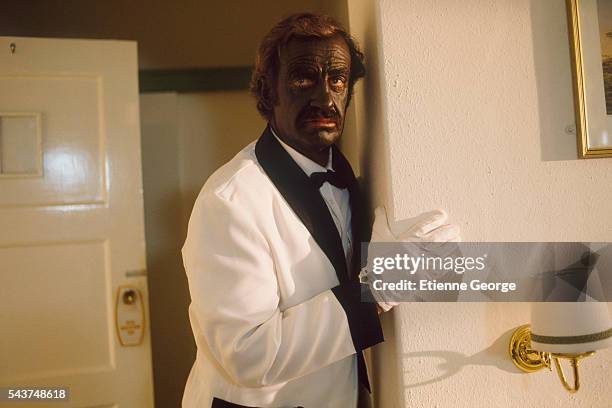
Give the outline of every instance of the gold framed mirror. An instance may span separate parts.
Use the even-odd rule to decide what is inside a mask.
[[[612,157],[612,2],[608,1],[588,0],[567,0],[568,26],[573,76],[574,100],[576,123],[576,131],[579,157],[586,158]]]

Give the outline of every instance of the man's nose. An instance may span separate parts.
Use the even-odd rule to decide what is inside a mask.
[[[332,97],[331,93],[331,89],[326,78],[325,80],[320,81],[318,86],[316,88],[311,105],[318,108],[322,110],[328,110],[334,106]]]

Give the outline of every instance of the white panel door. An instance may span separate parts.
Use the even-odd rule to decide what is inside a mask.
[[[70,402],[47,406],[144,408],[153,406],[152,377],[148,312],[142,192],[136,43],[120,41],[68,40],[0,37],[0,387],[39,386],[67,386],[70,390]],[[128,315],[122,322],[116,316],[116,301]],[[118,296],[119,291],[133,290],[130,296]],[[125,334],[123,343],[136,345],[122,345],[117,332]],[[48,404],[35,403],[30,405],[42,408]]]

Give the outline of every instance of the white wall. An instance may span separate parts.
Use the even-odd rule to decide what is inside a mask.
[[[179,187],[180,177],[179,171],[178,114],[178,95],[174,93],[142,95],[140,99],[142,158],[146,245],[153,365],[155,400],[157,407],[179,407],[185,382],[195,354],[195,345],[193,341],[186,311],[189,303],[187,284],[180,256],[181,242],[183,238],[181,194]]]
[[[358,143],[362,169],[371,188],[372,202],[386,204],[398,220],[436,207],[447,208],[453,220],[461,225],[464,241],[612,241],[612,159],[576,160],[576,138],[564,131],[573,121],[570,65],[564,0],[433,0],[393,1],[348,0],[350,29],[364,44],[371,74],[356,99],[357,131],[346,144]],[[583,387],[577,395],[566,394],[554,373],[521,374],[507,358],[507,344],[512,328],[528,321],[529,304],[405,304],[384,319],[388,342],[377,349],[374,355],[378,406],[457,407],[611,407],[612,389],[607,385],[612,369],[612,350],[603,351],[582,363]]]

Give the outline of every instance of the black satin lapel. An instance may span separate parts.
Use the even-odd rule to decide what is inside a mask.
[[[361,195],[358,182],[348,161],[335,145],[333,147],[333,157],[332,161],[334,170],[338,172],[344,178],[350,180],[349,187],[349,202],[351,210],[352,247],[353,248],[351,263],[350,276],[356,278],[359,272],[361,265],[361,243],[363,240],[362,227],[363,215]]]
[[[346,282],[348,278],[346,263],[342,243],[338,231],[326,205],[320,193],[310,182],[308,177],[279,143],[267,127],[255,145],[255,154],[260,164],[275,186],[310,233],[315,241],[326,255],[334,267],[339,281]]]

